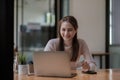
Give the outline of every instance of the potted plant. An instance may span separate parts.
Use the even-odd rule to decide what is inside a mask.
[[[25,65],[26,65],[27,61],[27,59],[25,55],[20,53],[19,52],[18,59],[18,64]]]
[[[27,62],[27,58],[24,54],[20,53],[19,52],[18,59],[18,74],[27,74],[28,72]]]

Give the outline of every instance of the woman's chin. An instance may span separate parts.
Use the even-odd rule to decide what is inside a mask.
[[[71,41],[73,39],[69,38],[64,38],[64,41]]]

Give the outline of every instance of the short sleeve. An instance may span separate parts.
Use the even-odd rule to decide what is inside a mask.
[[[93,58],[91,52],[90,54],[88,46],[84,40],[80,39],[79,41],[80,45],[80,52],[78,53],[81,53],[83,55],[84,59],[84,60],[88,62],[90,66],[90,70],[95,70],[96,68],[96,63]],[[81,56],[80,55],[80,57],[81,57]]]

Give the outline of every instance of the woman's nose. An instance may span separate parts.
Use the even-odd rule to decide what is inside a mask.
[[[64,35],[68,35],[68,31],[65,31]]]

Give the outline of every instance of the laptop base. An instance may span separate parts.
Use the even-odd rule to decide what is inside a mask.
[[[50,77],[57,78],[55,77],[62,78],[72,78],[78,75],[76,74],[78,73],[72,73],[71,76],[53,76],[41,75],[36,75],[34,76],[43,77]]]

